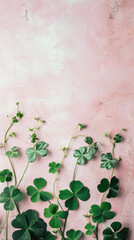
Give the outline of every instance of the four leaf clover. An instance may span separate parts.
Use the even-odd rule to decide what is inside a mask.
[[[77,164],[82,165],[83,165],[87,162],[85,161],[88,161],[92,159],[92,155],[88,152],[87,153],[87,148],[85,147],[81,147],[77,150],[75,150],[73,155],[76,159],[77,157]]]
[[[102,164],[100,166],[101,168],[105,168],[109,170],[112,168],[114,168],[118,161],[116,160],[118,159],[113,158],[111,153],[105,153],[107,154],[102,154],[101,156],[101,160]]]
[[[12,234],[13,240],[20,240],[24,239],[28,240],[45,239],[43,238],[47,231],[46,230],[47,225],[46,224],[43,220],[44,219],[39,218],[37,212],[34,210],[30,210],[32,209],[28,210],[27,211],[17,215],[16,220],[15,218],[12,222],[12,225],[14,228],[21,229],[16,231]]]
[[[17,202],[21,201],[23,198],[23,193],[18,189],[13,186],[8,187],[4,188],[4,190],[0,195],[0,203],[5,203],[4,205],[4,209],[7,210],[8,210],[12,211],[15,207],[14,201]]]
[[[52,162],[50,163],[49,164],[49,168],[50,166],[49,172],[53,174],[55,173],[60,169],[61,165],[60,163]]]
[[[67,237],[66,240],[76,240],[80,239],[81,235],[82,237],[82,232],[79,230],[75,231],[74,229],[71,229],[67,231],[66,234]]]
[[[128,231],[130,230],[126,227],[125,227],[121,229],[122,225],[120,222],[114,222],[111,224],[111,228],[109,227],[106,228],[103,232],[103,240],[126,240],[128,236]]]
[[[66,219],[67,215],[68,215],[68,211],[59,211],[58,213],[59,206],[55,204],[50,204],[49,207],[44,209],[44,217],[48,218],[52,217],[50,221],[49,222],[50,227],[55,228],[60,228],[62,224],[61,220],[59,219]]]
[[[45,179],[43,178],[35,178],[33,182],[33,183],[35,186],[35,187],[30,185],[30,186],[27,187],[27,193],[30,197],[31,195],[31,200],[32,202],[36,202],[40,200],[38,199],[40,199],[45,202],[50,200],[52,197],[52,196],[49,192],[41,191],[40,191],[46,184],[47,183]]]
[[[122,142],[122,136],[120,134],[116,134],[114,138],[112,139],[114,139],[116,143],[118,143]]]
[[[90,197],[89,189],[82,184],[82,182],[78,181],[73,181],[70,183],[70,187],[71,191],[67,189],[63,190],[60,190],[59,197],[60,199],[65,200],[65,205],[68,209],[73,210],[77,209],[78,207],[78,199],[82,200],[83,201],[87,201]]]
[[[117,197],[117,192],[115,191],[119,190],[119,186],[118,185],[119,181],[114,175],[111,180],[109,184],[109,180],[105,178],[102,179],[100,183],[97,187],[99,192],[103,193],[107,191],[109,188],[109,191],[107,197],[108,198],[112,198],[113,196],[113,198]]]
[[[6,182],[10,182],[12,179],[12,171],[11,173],[8,169],[4,169],[4,170],[0,172],[0,182],[2,182],[2,183],[6,181]]]
[[[18,149],[19,148],[15,146],[13,147],[12,147],[11,151],[6,151],[5,155],[9,157],[10,158],[17,158],[19,154]]]
[[[101,206],[95,204],[91,206],[91,210],[90,208],[89,213],[93,214],[92,215],[92,220],[95,224],[96,222],[99,223],[104,222],[104,220],[108,220],[113,218],[115,215],[115,213],[111,211],[110,212],[111,206],[111,204],[107,202],[103,202],[102,201]]]
[[[36,160],[37,156],[37,154],[43,157],[47,156],[48,150],[46,148],[48,145],[46,142],[40,141],[36,144],[36,147],[34,148],[27,148],[26,151],[27,158],[29,162],[34,162]]]

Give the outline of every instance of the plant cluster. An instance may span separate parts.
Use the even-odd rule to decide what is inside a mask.
[[[17,101],[17,111],[16,115],[12,117],[11,122],[4,136],[4,143],[1,144],[9,161],[11,166],[11,170],[5,169],[0,171],[0,183],[6,183],[6,186],[0,196],[0,203],[4,203],[5,215],[5,220],[0,230],[0,235],[4,228],[6,229],[6,240],[8,240],[8,222],[10,211],[12,211],[16,208],[18,213],[15,219],[13,219],[11,223],[14,230],[12,237],[13,240],[54,240],[57,238],[57,234],[60,234],[62,240],[79,240],[84,233],[78,229],[70,229],[66,232],[66,226],[70,211],[75,211],[82,202],[88,201],[91,196],[90,189],[80,181],[75,179],[76,169],[82,165],[88,164],[94,157],[98,152],[99,143],[94,141],[90,136],[80,135],[76,135],[76,131],[85,128],[85,125],[81,124],[77,124],[69,142],[68,146],[63,148],[63,159],[59,162],[49,162],[49,174],[55,174],[53,185],[53,192],[48,192],[44,190],[47,182],[42,176],[34,179],[30,186],[27,186],[26,191],[22,192],[19,188],[21,183],[30,164],[34,164],[38,156],[45,157],[48,155],[48,143],[45,142],[39,139],[37,132],[40,127],[45,121],[38,118],[34,118],[35,122],[35,126],[33,128],[29,128],[31,144],[33,144],[33,146],[26,149],[27,164],[21,177],[18,182],[14,165],[15,160],[13,159],[19,157],[19,147],[15,146],[8,150],[6,144],[9,138],[15,137],[15,132],[10,132],[13,125],[19,122],[23,115],[19,109],[19,104]],[[122,140],[121,132],[126,130],[123,129],[112,138],[106,132],[105,135],[110,141],[112,145],[112,151],[101,155],[101,161],[100,168],[105,168],[109,171],[112,171],[110,178],[111,179],[103,178],[98,185],[97,189],[102,195],[100,203],[96,203],[90,206],[88,213],[85,214],[83,218],[83,224],[85,220],[85,234],[89,236],[93,235],[97,240],[99,239],[98,232],[99,225],[103,222],[113,219],[115,215],[115,211],[111,211],[112,205],[104,199],[115,198],[118,196],[119,186],[119,179],[114,174],[114,170],[121,158],[120,157],[116,158],[114,154],[115,145],[123,141]],[[68,188],[59,191],[59,194],[56,193],[56,183],[63,164],[64,159],[66,158],[72,142],[77,137],[84,137],[84,145],[74,150],[73,157],[76,159],[72,178]],[[110,226],[103,230],[103,240],[127,240],[129,228],[125,227],[122,228],[121,222],[113,221]],[[39,201],[44,201],[44,218],[40,218],[36,210],[31,209],[21,212],[17,203],[22,201],[25,194],[27,194],[30,198],[31,202],[36,203]],[[47,225],[45,221],[45,217],[49,219],[49,225],[51,232],[47,230]],[[10,184],[14,176],[14,184]],[[57,202],[52,202],[53,199]]]

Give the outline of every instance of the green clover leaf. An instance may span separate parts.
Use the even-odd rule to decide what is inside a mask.
[[[115,176],[113,177],[112,178],[110,182],[110,186],[109,184],[110,187],[109,192],[107,196],[107,198],[114,198],[118,196],[116,195],[118,195],[116,191],[119,190],[119,186],[118,185],[119,181]]]
[[[8,169],[4,169],[4,170],[0,172],[0,182],[2,182],[2,183],[6,181],[7,182],[13,181],[12,180],[12,171],[11,173]]]
[[[47,233],[46,228],[47,226],[43,219],[39,218],[37,212],[33,210],[29,209],[31,210],[27,210],[27,211],[17,215],[16,220],[15,218],[12,222],[12,226],[15,228],[20,229],[16,231],[12,234],[13,240],[23,240],[21,239],[30,240],[43,239],[44,235]]]
[[[55,240],[57,238],[54,234],[53,236],[52,233],[48,231],[47,231],[45,235],[44,236],[43,240]]]
[[[97,187],[98,191],[102,193],[106,192],[109,188],[109,183],[108,179],[104,178],[103,178],[100,183]]]
[[[86,235],[91,235],[95,230],[95,226],[93,225],[90,224],[92,223],[87,223],[85,227],[85,228],[87,231],[86,230]]]
[[[27,148],[26,150],[27,160],[30,162],[34,162],[36,160],[37,156],[37,154],[43,157],[47,156],[48,150],[45,148],[49,145],[45,142],[41,141],[36,144],[36,149],[32,148]]]
[[[105,230],[104,228],[103,235],[103,240],[126,240],[128,236],[129,228],[125,227],[121,229],[122,225],[120,222],[114,222],[111,224],[111,228],[109,227],[108,226]]]
[[[23,116],[23,114],[19,111],[16,115],[17,117],[22,118]]]
[[[11,151],[6,151],[5,154],[7,156],[10,158],[17,158],[19,154],[18,149],[19,148],[15,146],[13,147],[12,147]]]
[[[53,173],[55,173],[60,169],[61,165],[60,163],[52,162],[50,163],[49,164],[49,168],[50,166],[49,173],[55,174]]]
[[[86,143],[90,145],[91,143],[92,145],[93,139],[90,137],[86,137],[84,140]]]
[[[118,143],[122,142],[122,136],[120,134],[116,134],[114,138],[112,139],[114,139],[116,143]]]
[[[79,123],[78,125],[80,130],[81,130],[87,126],[84,124]]]
[[[4,208],[5,210],[9,210],[11,211],[15,208],[14,201],[17,202],[21,201],[23,198],[23,193],[18,189],[13,186],[8,187],[4,188],[4,190],[0,195],[0,203],[6,203],[4,204]]]
[[[78,199],[82,200],[83,201],[87,201],[90,197],[89,189],[83,185],[80,181],[73,181],[70,183],[70,187],[71,191],[67,189],[63,190],[60,190],[59,197],[60,199],[65,200],[66,200],[65,202],[65,206],[71,210],[74,210],[78,208]]]
[[[30,134],[31,142],[34,143],[38,140],[40,139],[38,138],[37,137],[36,133],[33,133],[31,136]]]
[[[50,221],[49,222],[50,227],[55,228],[60,228],[62,224],[61,220],[59,219],[66,219],[66,218],[68,214],[68,212],[66,211],[59,211],[58,213],[59,206],[55,204],[50,204],[49,207],[44,209],[44,217],[48,218],[52,217]]]
[[[76,159],[77,157],[77,164],[82,165],[83,165],[87,162],[85,161],[88,161],[92,159],[92,155],[88,152],[87,151],[86,147],[81,147],[77,150],[74,150],[74,154],[73,155]]]
[[[14,123],[17,123],[18,121],[18,120],[15,115],[12,119],[13,124]]]
[[[116,161],[118,160],[113,158],[111,153],[105,153],[107,154],[102,154],[101,157],[101,161],[103,162],[100,166],[101,168],[105,168],[109,170],[112,168],[114,168],[118,161]]]
[[[27,193],[30,197],[31,195],[31,201],[34,202],[38,202],[39,200],[40,199],[45,202],[50,200],[52,197],[52,196],[49,192],[41,191],[40,191],[46,184],[47,183],[45,179],[43,178],[35,178],[33,182],[34,186],[31,186],[31,185],[27,187]]]
[[[91,210],[90,208],[89,213],[93,214],[92,215],[92,220],[95,224],[96,222],[99,223],[104,222],[104,220],[108,220],[113,218],[115,215],[115,213],[111,211],[110,212],[111,206],[111,204],[107,202],[103,202],[102,201],[101,206],[95,204],[91,206]]]
[[[82,237],[82,232],[79,230],[75,231],[74,229],[71,229],[67,231],[66,234],[67,237],[66,240],[76,240],[80,239],[81,235]]]

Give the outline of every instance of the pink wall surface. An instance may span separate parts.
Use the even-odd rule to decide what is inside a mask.
[[[89,125],[82,133],[91,136],[101,144],[99,157],[85,165],[77,168],[76,177],[89,187],[92,197],[85,203],[81,202],[79,210],[71,212],[67,225],[67,229],[72,228],[83,230],[86,223],[83,214],[87,213],[93,203],[100,204],[101,194],[97,191],[96,186],[103,177],[109,177],[111,173],[104,169],[100,169],[100,153],[111,151],[111,144],[104,136],[104,132],[109,132],[113,135],[122,128],[126,128],[127,132],[123,133],[125,141],[117,146],[115,152],[116,156],[120,155],[122,159],[119,166],[115,171],[115,175],[120,179],[121,196],[116,199],[110,200],[117,215],[114,220],[119,221],[133,230],[134,222],[133,194],[134,190],[134,169],[133,160],[134,148],[133,144],[134,122],[134,28],[134,0],[129,0],[39,0],[0,0],[0,100],[1,104],[0,111],[0,142],[2,142],[5,131],[9,125],[9,121],[6,117],[7,114],[12,117],[16,110],[15,102],[19,101],[25,117],[13,129],[16,133],[16,138],[9,140],[8,145],[9,150],[14,144],[21,148],[21,157],[13,160],[18,178],[22,173],[27,162],[25,153],[25,149],[31,146],[29,138],[28,126],[32,127],[34,123],[33,117],[39,117],[47,121],[39,132],[40,139],[49,143],[49,155],[44,159],[38,159],[35,163],[30,165],[20,189],[25,192],[26,185],[30,185],[35,177],[44,177],[48,182],[46,189],[52,192],[52,187],[54,176],[49,173],[49,162],[61,160],[63,154],[60,148],[67,145],[75,127],[80,122]],[[56,186],[57,190],[67,188],[72,177],[75,160],[72,152],[83,143],[83,139],[77,139],[72,142],[70,152],[64,162],[60,176]],[[29,208],[38,210],[43,218],[43,209],[49,205],[45,203],[31,203],[29,197],[25,197],[24,203],[19,204],[21,212]],[[0,170],[11,167],[1,148]],[[0,224],[5,215],[2,204],[0,204]],[[18,214],[15,209],[10,215],[10,220]],[[102,229],[110,225],[110,220],[102,224]],[[12,239],[12,228],[9,228],[9,239]],[[83,240],[93,239],[93,236],[89,237],[84,236]],[[134,240],[134,235],[131,231],[130,239]],[[5,239],[5,231],[0,239]],[[99,240],[103,240],[100,234]],[[0,189],[3,189],[2,183]]]

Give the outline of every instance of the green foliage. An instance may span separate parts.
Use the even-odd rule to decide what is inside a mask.
[[[34,202],[38,202],[39,200],[40,199],[45,202],[50,200],[52,197],[52,196],[49,192],[41,191],[40,190],[45,187],[46,183],[47,183],[45,179],[43,178],[35,178],[33,182],[34,186],[31,186],[31,185],[27,187],[27,193],[30,197],[31,195],[31,201]]]
[[[120,134],[116,134],[114,138],[112,139],[114,139],[116,143],[118,143],[122,142],[122,136]]]
[[[91,235],[95,230],[95,226],[93,225],[90,224],[92,223],[87,223],[85,227],[86,231],[86,235]]]
[[[49,173],[50,173],[54,174],[55,172],[56,174],[57,170],[58,172],[61,166],[61,164],[60,163],[52,162],[50,163],[49,164],[49,168],[50,166]]]
[[[67,237],[66,240],[76,240],[80,239],[81,235],[82,237],[82,232],[79,230],[75,231],[74,229],[71,229],[67,231],[66,234]]]
[[[95,204],[91,206],[91,210],[90,208],[89,213],[93,214],[92,215],[92,220],[95,224],[96,222],[99,223],[104,222],[104,220],[108,220],[113,218],[115,215],[115,213],[109,210],[111,210],[111,204],[107,202],[102,202],[100,206]]]
[[[70,187],[71,191],[67,189],[63,190],[61,190],[59,194],[59,198],[63,200],[67,200],[65,202],[65,206],[70,210],[74,210],[78,208],[78,199],[82,200],[83,201],[87,201],[90,197],[89,189],[82,184],[82,182],[78,181],[73,181],[70,183]]]
[[[77,157],[77,164],[82,165],[83,165],[87,162],[85,161],[88,161],[92,159],[92,155],[88,152],[87,153],[87,148],[85,147],[81,147],[77,150],[75,150],[73,155],[76,159]]]
[[[87,126],[85,124],[81,124],[79,123],[78,125],[80,130],[81,130]]]
[[[90,137],[86,137],[84,140],[86,143],[90,145],[91,143],[92,145],[93,139]]]
[[[14,201],[17,202],[21,201],[23,198],[23,193],[18,189],[13,186],[8,187],[4,188],[4,190],[0,195],[0,203],[6,203],[4,204],[4,208],[5,210],[9,210],[11,211],[15,208]]]
[[[62,224],[61,220],[59,219],[66,219],[66,218],[68,214],[68,212],[66,211],[58,211],[59,207],[58,205],[54,204],[50,204],[49,207],[44,209],[44,217],[48,218],[52,217],[50,221],[49,222],[50,227],[55,228],[60,228]]]
[[[16,220],[15,218],[12,222],[12,226],[15,228],[20,229],[16,231],[12,234],[13,240],[35,240],[48,239],[43,237],[48,234],[46,228],[47,226],[43,219],[39,218],[37,212],[33,210],[29,209],[31,210],[27,210],[27,211],[17,215]],[[52,238],[47,238],[50,239]]]
[[[97,187],[98,191],[102,193],[106,192],[109,188],[109,191],[107,197],[108,198],[113,198],[117,197],[117,192],[115,191],[119,190],[119,186],[118,185],[119,181],[114,175],[111,180],[109,184],[109,180],[105,178],[102,179],[100,183]]]
[[[19,110],[18,113],[15,115],[21,119],[23,116],[23,115]]]
[[[13,124],[14,123],[17,123],[18,121],[18,120],[15,115],[12,119]]]
[[[12,147],[11,151],[6,151],[5,155],[9,157],[10,158],[17,158],[19,154],[18,149],[19,148],[15,146],[13,147]]]
[[[122,228],[122,224],[119,222],[114,222],[111,224],[111,228],[109,227],[106,228],[103,232],[103,240],[126,240],[128,236],[129,228],[126,227]]]
[[[114,168],[118,161],[116,160],[118,159],[113,158],[112,154],[110,153],[105,153],[107,154],[102,154],[101,156],[101,160],[102,164],[100,166],[101,168],[105,168],[109,170],[112,168]]]
[[[11,173],[8,169],[4,169],[4,170],[0,172],[0,182],[4,183],[5,181],[8,182],[12,181],[12,171]]]
[[[11,132],[11,134],[9,134],[9,137],[14,137],[15,136],[15,132]]]
[[[37,154],[43,157],[47,156],[48,150],[46,148],[48,145],[46,142],[40,141],[36,144],[36,147],[34,148],[27,148],[26,151],[27,158],[29,162],[34,162],[36,160],[37,156]]]
[[[38,137],[37,139],[37,134],[34,132],[31,136],[30,134],[31,142],[34,143],[38,140],[40,139]]]

